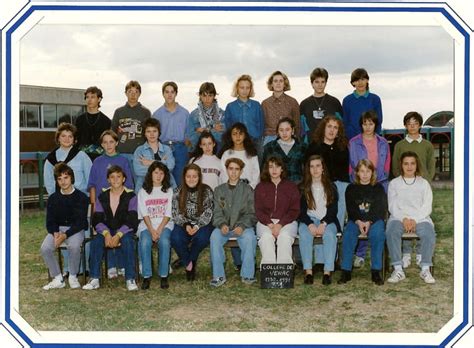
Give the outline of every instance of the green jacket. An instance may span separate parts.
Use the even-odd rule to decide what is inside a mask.
[[[255,213],[254,200],[254,192],[250,185],[241,180],[240,180],[234,189],[229,188],[228,183],[222,184],[215,188],[214,193],[214,201],[213,224],[216,228],[220,228],[224,225],[228,225],[231,231],[232,230],[239,226],[243,229],[254,227],[257,221]]]

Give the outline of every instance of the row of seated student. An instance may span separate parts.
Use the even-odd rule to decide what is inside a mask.
[[[135,251],[133,235],[137,231],[143,290],[149,289],[151,281],[151,251],[153,241],[158,243],[160,288],[169,288],[168,278],[171,247],[183,262],[187,280],[194,281],[200,252],[210,244],[212,271],[211,287],[220,287],[226,282],[224,245],[230,237],[235,237],[241,251],[242,265],[240,272],[242,282],[249,285],[256,282],[255,271],[256,247],[258,243],[261,254],[261,264],[293,264],[292,246],[297,235],[304,269],[304,284],[313,284],[313,263],[318,256],[323,258],[324,268],[322,284],[331,285],[337,246],[337,231],[341,229],[338,219],[338,195],[336,186],[330,179],[324,157],[312,154],[306,162],[300,187],[288,179],[285,163],[279,156],[270,156],[265,162],[260,181],[254,190],[241,176],[246,165],[241,159],[232,157],[226,160],[227,182],[219,185],[213,190],[204,183],[201,168],[193,162],[185,166],[181,185],[173,191],[170,172],[165,164],[156,160],[148,167],[143,186],[137,195],[125,186],[126,174],[120,166],[113,165],[108,168],[106,176],[110,187],[97,196],[92,221],[96,234],[90,243],[90,280],[82,289],[91,290],[100,288],[100,267],[105,247],[119,250],[123,255],[126,285],[129,291],[138,289],[135,279]],[[345,195],[348,217],[348,222],[344,229],[342,244],[342,271],[338,283],[345,283],[351,280],[352,261],[359,235],[366,235],[371,245],[371,280],[381,286],[382,252],[386,240],[393,270],[388,283],[396,283],[406,278],[403,268],[401,243],[403,232],[416,232],[420,239],[420,276],[428,285],[436,282],[430,272],[435,243],[434,225],[430,217],[432,206],[431,184],[420,175],[420,162],[416,152],[408,151],[401,154],[400,163],[401,174],[389,183],[387,195],[383,186],[377,182],[375,165],[368,159],[362,159],[357,163],[354,173],[355,180],[347,188]],[[87,215],[88,201],[86,195],[74,187],[75,172],[65,163],[58,163],[53,170],[59,189],[48,198],[47,217],[47,235],[41,247],[41,252],[53,280],[42,288],[46,290],[66,287],[54,254],[56,248],[64,242],[68,247],[70,272],[68,281],[71,288],[81,288],[77,276],[80,262],[80,247],[88,227]],[[313,246],[313,238],[322,237],[322,245]],[[387,207],[390,214],[386,224]]]

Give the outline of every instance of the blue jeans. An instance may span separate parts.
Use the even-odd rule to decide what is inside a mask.
[[[210,236],[214,227],[210,224],[207,225],[202,227],[191,237],[182,226],[176,225],[175,226],[171,234],[171,245],[174,249],[185,267],[192,261],[194,266],[201,251],[209,245],[210,240]]]
[[[177,186],[181,185],[182,174],[184,168],[188,162],[189,158],[188,157],[188,149],[184,143],[176,143],[171,145],[170,145],[175,161],[175,166],[172,172],[174,178]]]
[[[371,246],[371,270],[382,270],[382,257],[385,240],[384,222],[382,220],[378,220],[371,225],[367,236]],[[349,220],[343,234],[342,251],[342,260],[341,269],[348,271],[352,271],[352,261],[360,233],[359,228],[352,220]]]
[[[313,264],[312,259],[313,249],[315,254],[314,258],[317,259],[317,253],[321,252],[324,260],[324,271],[334,271],[334,267],[337,245],[337,229],[334,223],[328,224],[322,237],[323,244],[321,248],[313,248],[313,243],[314,237],[309,230],[308,225],[300,223],[298,228],[299,238],[299,246],[304,270],[312,269]],[[319,227],[320,223],[319,219],[313,218],[312,217],[313,224]]]
[[[152,247],[153,243],[151,235],[149,231],[146,229],[140,232],[139,243],[140,257],[142,265],[142,275],[144,278],[148,278],[152,276]],[[160,277],[168,277],[171,245],[170,240],[171,230],[167,228],[164,228],[158,240],[159,258],[159,273]]]
[[[120,240],[120,246],[116,249],[122,249],[124,257],[125,265],[125,279],[128,280],[134,279],[136,275],[135,266],[135,249],[133,237],[133,233],[126,233]],[[90,278],[100,279],[100,275],[101,263],[103,256],[105,244],[105,239],[102,234],[98,234],[91,240],[90,255]]]
[[[223,277],[225,278],[225,272],[224,267],[225,257],[224,244],[228,241],[230,237],[237,237],[238,244],[241,251],[242,261],[242,266],[240,274],[242,278],[254,278],[255,274],[255,260],[257,240],[254,229],[250,228],[245,229],[240,236],[235,235],[233,231],[231,231],[224,236],[219,228],[215,228],[210,238],[210,245],[212,268],[214,278]]]
[[[341,230],[344,229],[344,225],[346,210],[345,193],[346,189],[349,184],[348,182],[338,181],[333,182],[336,186],[338,194],[338,209],[337,218],[339,222]]]

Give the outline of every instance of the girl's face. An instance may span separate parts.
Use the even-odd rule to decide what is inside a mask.
[[[158,142],[160,134],[158,129],[155,127],[147,127],[145,130],[145,138],[146,138],[148,143],[154,143]]]
[[[236,128],[233,128],[231,132],[231,138],[234,145],[235,146],[243,146],[243,145],[245,138],[245,133]]]
[[[353,82],[353,83],[356,90],[359,94],[363,94],[367,91],[368,79],[364,78],[362,78],[360,79]]]
[[[58,186],[65,192],[69,192],[72,188],[72,180],[71,176],[65,173],[64,173],[59,176],[58,175],[57,182]]]
[[[292,140],[292,135],[294,134],[294,130],[288,122],[282,122],[278,127],[278,134],[281,140],[288,142]]]
[[[185,184],[190,188],[194,188],[198,185],[199,181],[199,176],[198,171],[197,171],[193,169],[188,169],[185,175]]]
[[[249,98],[251,89],[251,84],[249,81],[243,80],[241,82],[240,80],[237,86],[237,93],[239,98],[245,100],[246,100]]]
[[[212,156],[213,154],[213,150],[216,144],[214,142],[211,137],[206,137],[201,139],[199,146],[202,150],[204,155]]]
[[[112,155],[116,153],[116,148],[118,144],[118,143],[113,137],[109,135],[105,135],[102,140],[101,146],[103,148],[107,155]]]
[[[358,175],[360,183],[363,185],[367,185],[370,183],[373,172],[371,169],[364,165],[362,165],[359,169],[359,171],[355,174]]]
[[[334,142],[334,141],[338,134],[339,126],[337,121],[333,120],[329,120],[326,125],[324,133],[324,140],[331,143]]]
[[[153,186],[157,186],[155,187],[161,186],[165,176],[165,174],[160,168],[156,168],[152,173],[152,180]]]
[[[322,163],[320,159],[315,159],[310,162],[310,173],[312,177],[313,181],[314,180],[320,181],[323,173],[323,167]]]
[[[402,175],[405,177],[410,178],[415,177],[417,168],[417,165],[415,157],[405,157],[402,162]]]
[[[272,84],[271,84],[273,91],[279,93],[284,91],[284,86],[285,82],[284,81],[284,77],[281,75],[275,75],[272,80]]]
[[[200,95],[200,99],[204,107],[208,108],[212,106],[213,102],[214,102],[215,96],[214,94],[204,93]]]
[[[280,179],[283,171],[282,167],[277,164],[273,162],[270,162],[269,165],[269,172],[271,179]]]
[[[107,179],[112,188],[117,189],[122,187],[125,181],[125,179],[124,175],[120,172],[114,172],[110,174]]]
[[[60,147],[64,148],[68,148],[74,145],[74,136],[72,132],[67,130],[63,130],[59,135],[58,140]]]
[[[368,119],[364,121],[362,125],[363,134],[371,136],[372,135],[374,135],[375,131],[375,123],[371,120]]]

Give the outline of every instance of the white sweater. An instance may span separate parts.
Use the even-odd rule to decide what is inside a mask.
[[[401,176],[398,176],[389,183],[388,190],[388,207],[390,214],[389,220],[397,220],[401,221],[405,218],[414,219],[417,224],[423,222],[428,222],[433,225],[430,215],[432,210],[432,203],[433,197],[431,187],[427,180],[417,175],[415,182],[411,185],[406,184]],[[404,179],[410,184],[414,181],[411,177],[410,179]]]
[[[173,230],[174,226],[174,222],[171,220],[172,216],[172,206],[173,192],[172,188],[169,188],[166,193],[162,191],[161,187],[154,187],[150,195],[142,187],[140,190],[137,197],[138,203],[138,218],[142,220],[138,227],[138,233],[148,228],[143,220],[144,215],[150,218],[153,228],[157,228],[165,217],[169,217],[170,221],[166,224],[166,228]]]
[[[224,151],[221,159],[222,165],[225,168],[225,163],[227,159],[232,158],[238,158],[242,160],[245,164],[243,171],[240,178],[248,180],[251,187],[255,189],[256,185],[260,182],[260,169],[258,160],[258,156],[248,157],[245,150],[236,151],[231,149]],[[224,183],[228,181],[228,177],[225,169],[222,177],[222,182]]]
[[[189,163],[194,163],[200,167],[202,172],[203,178],[203,183],[207,184],[213,191],[219,184],[223,183],[222,178],[223,173],[225,173],[225,167],[223,167],[219,158],[215,155],[209,156],[204,154],[194,162],[192,162],[192,158]]]

